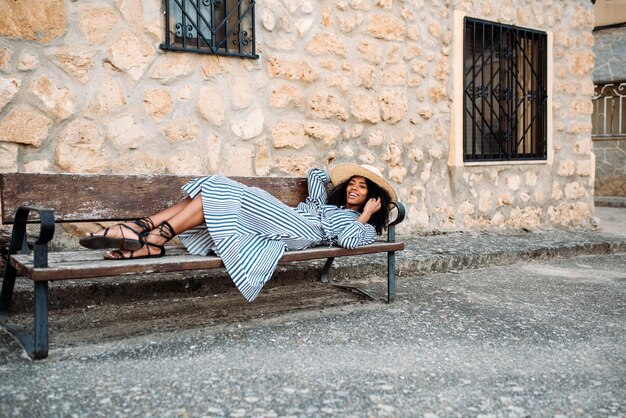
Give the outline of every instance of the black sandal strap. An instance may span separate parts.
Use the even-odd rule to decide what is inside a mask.
[[[177,235],[172,226],[166,221],[165,221],[158,227],[160,236],[166,239],[166,242],[169,241]]]
[[[140,236],[144,236],[155,227],[153,221],[148,217],[144,218],[142,218],[134,220],[132,222],[137,225],[141,227],[142,229],[139,233]]]

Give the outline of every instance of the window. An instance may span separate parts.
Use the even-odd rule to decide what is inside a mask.
[[[547,160],[548,117],[547,34],[543,32],[464,17],[463,46],[463,162],[535,160]]]
[[[254,28],[254,12],[255,0],[165,0],[165,42],[160,47],[165,50],[186,51],[201,53],[234,56],[245,58],[258,58],[255,47]]]
[[[626,81],[622,81],[596,85],[593,98],[592,137],[600,139],[626,138]]]

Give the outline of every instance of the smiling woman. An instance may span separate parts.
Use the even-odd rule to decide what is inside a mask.
[[[205,256],[213,252],[220,257],[234,282],[246,299],[254,300],[273,273],[279,260],[286,250],[301,250],[320,245],[335,245],[350,249],[373,243],[388,225],[389,205],[397,194],[374,166],[341,164],[333,168],[330,175],[321,169],[311,169],[308,174],[308,197],[294,208],[288,206],[269,193],[256,187],[249,187],[223,176],[214,175],[192,180],[182,187],[188,197],[181,202],[152,216],[121,224],[90,234],[80,240],[81,245],[91,249],[116,248],[104,257],[112,260],[160,257],[165,254],[164,244],[177,235],[190,254]],[[327,194],[326,184],[332,179],[335,188],[330,197]]]

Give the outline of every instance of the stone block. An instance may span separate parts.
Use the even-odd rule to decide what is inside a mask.
[[[4,77],[0,76],[0,113],[4,108],[15,96],[19,90],[21,85],[21,80],[16,78],[12,78]]]
[[[106,55],[106,60],[115,68],[128,74],[134,82],[139,80],[143,75],[154,58],[155,50],[153,46],[143,38],[137,37],[134,33],[127,31],[123,31],[118,34],[113,41]]]
[[[47,0],[43,2],[23,0],[0,1],[0,36],[38,42],[46,44],[60,37],[65,33],[67,22],[67,13],[65,0]]]
[[[95,122],[84,119],[75,119],[66,126],[61,133],[58,140],[56,150],[56,162],[60,169],[74,173],[99,173],[106,172],[109,167],[109,159],[107,150],[105,144],[105,137],[101,128]]]
[[[153,120],[158,121],[162,120],[173,110],[173,100],[169,92],[163,89],[149,89],[144,91],[143,100],[143,107]]]
[[[382,39],[399,41],[403,39],[406,32],[405,22],[402,20],[390,14],[376,14],[371,16],[365,29],[365,33],[366,33],[376,38]]]
[[[0,141],[24,144],[39,147],[44,139],[48,137],[49,130],[52,125],[52,120],[34,109],[26,105],[18,105],[11,110],[0,122]]]
[[[225,121],[225,116],[226,104],[224,99],[225,95],[224,91],[219,88],[211,86],[204,86],[200,88],[198,95],[197,110],[207,121],[218,127],[222,126]]]
[[[110,33],[112,29],[118,21],[117,15],[108,7],[100,7],[84,6],[79,8],[79,10],[77,22],[81,32],[89,44],[95,45],[100,44],[110,38]]]

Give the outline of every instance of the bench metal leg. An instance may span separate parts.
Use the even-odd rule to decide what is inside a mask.
[[[321,282],[324,283],[328,283],[328,277],[329,271],[334,260],[334,257],[329,257],[326,262],[321,273],[320,278]]]
[[[3,324],[4,328],[14,336],[27,353],[33,359],[39,359],[46,358],[48,354],[49,343],[48,334],[48,281],[43,282],[35,282],[34,287],[34,330],[32,334],[19,325],[7,323]],[[6,319],[8,319],[8,309],[6,312]]]
[[[390,303],[394,301],[396,293],[395,284],[395,251],[389,251],[388,254],[388,289],[387,302]]]

